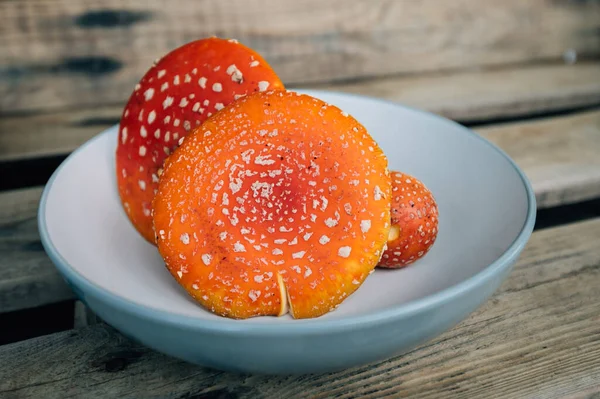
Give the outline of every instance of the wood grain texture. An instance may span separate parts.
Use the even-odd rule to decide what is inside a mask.
[[[42,247],[37,228],[37,211],[41,192],[40,188],[0,192],[0,313],[35,307],[73,298],[73,293],[57,272]]]
[[[313,88],[366,95],[393,101],[434,112],[455,120],[466,121],[522,116],[600,104],[600,62],[571,65],[551,65],[509,68],[490,71],[466,72],[397,78],[376,79],[352,84],[322,85],[312,85]],[[118,123],[122,112],[120,105],[89,108],[77,108],[69,110],[13,116],[3,116],[0,120],[0,160],[6,160],[68,153],[104,129]]]
[[[465,122],[533,115],[600,104],[600,61],[573,65],[545,65],[521,66],[490,70],[485,70],[374,79],[350,84],[334,84],[317,86],[319,88],[371,96],[393,101],[414,107],[427,110],[458,121]]]
[[[197,367],[157,353],[130,341],[107,326],[102,324],[0,347],[0,364],[12,366],[0,368],[0,397],[143,397],[180,398],[189,397],[284,398],[374,398],[383,396],[421,398],[445,397],[462,398],[573,398],[594,397],[600,390],[600,310],[597,305],[600,298],[600,247],[596,244],[600,231],[600,218],[535,232],[509,278],[496,294],[477,311],[456,327],[408,354],[380,363],[329,374],[280,377],[253,375],[236,375]]]
[[[105,106],[100,107],[39,114],[16,116],[11,117],[7,116],[0,117],[0,161],[4,161],[67,154],[103,130],[119,122],[122,112],[122,106]]]
[[[236,0],[224,2],[217,0],[101,0],[93,3],[74,0],[19,0],[0,1],[0,111],[51,109],[74,105],[95,105],[125,101],[137,81],[157,57],[186,42],[211,35],[236,38],[260,52],[273,66],[286,84],[335,81],[396,74],[483,67],[554,60],[559,62],[567,50],[591,58],[600,54],[600,4],[596,1],[548,0],[458,0],[450,2],[434,0]]]
[[[508,153],[525,172],[532,183],[538,204],[538,209],[592,199],[600,196],[600,111],[590,111],[575,114],[570,116],[542,119],[536,121],[512,123],[477,129],[480,134],[489,139]]]

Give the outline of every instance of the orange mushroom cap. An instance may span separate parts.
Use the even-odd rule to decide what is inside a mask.
[[[280,91],[249,95],[233,103],[198,127],[166,161],[154,202],[154,225],[158,236],[157,245],[169,271],[194,299],[214,313],[231,318],[245,318],[263,315],[282,315],[288,308],[294,318],[308,318],[320,316],[334,309],[361,285],[380,259],[389,232],[391,183],[385,155],[362,125],[340,109],[308,95]]]
[[[237,98],[253,92],[280,89],[284,87],[276,74],[260,55],[236,41],[216,38],[208,38],[188,43],[168,53],[146,72],[133,92],[124,110],[120,124],[116,154],[116,165],[118,189],[123,206],[130,220],[142,236],[151,243],[155,243],[155,235],[152,229],[151,204],[158,182],[159,171],[165,159],[177,146],[179,140],[209,117]]]
[[[392,184],[391,227],[387,247],[378,266],[386,268],[402,268],[425,256],[436,240],[438,229],[438,207],[431,191],[419,180],[412,176],[399,172],[392,172]]]

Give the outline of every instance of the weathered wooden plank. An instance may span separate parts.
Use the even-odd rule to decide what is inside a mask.
[[[600,61],[573,65],[542,65],[520,66],[489,70],[484,70],[375,79],[348,84],[335,84],[318,86],[319,88],[372,96],[427,110],[461,122],[479,121],[511,117],[519,117],[600,104]]]
[[[600,111],[590,111],[576,114],[571,116],[543,119],[535,121],[504,124],[478,129],[478,132],[489,139],[507,152],[523,169],[531,181],[535,191],[539,209],[591,199],[600,196]]]
[[[30,115],[12,116],[0,116],[0,161],[66,154],[70,152],[103,130],[119,122],[122,112],[122,106],[104,106],[99,107]]]
[[[61,333],[0,347],[0,364],[11,366],[0,368],[0,395],[20,397],[60,397],[69,396],[112,397],[118,396],[175,398],[190,397],[223,397],[256,398],[270,397],[303,398],[307,397],[372,398],[388,395],[417,398],[445,397],[450,391],[453,398],[489,398],[538,397],[548,398],[581,397],[600,392],[600,310],[597,305],[600,298],[600,247],[596,244],[600,231],[600,218],[588,221],[535,232],[511,276],[491,300],[457,327],[406,355],[376,364],[330,374],[280,377],[229,374],[196,367],[162,355],[129,341],[109,327],[102,325]]]
[[[0,2],[0,109],[6,111],[44,109],[86,104],[92,105],[124,101],[139,78],[155,58],[188,41],[214,34],[224,37],[235,37],[263,54],[287,84],[334,81],[393,74],[483,67],[554,60],[561,60],[564,53],[594,56],[600,54],[600,4],[594,1],[546,0],[464,0],[449,2],[434,0],[329,0],[240,0],[233,2],[172,0],[167,3],[162,0],[103,0],[92,3],[73,0],[21,0]]]
[[[597,155],[600,151],[600,111],[589,111],[566,116],[496,125],[491,127],[480,128],[476,130],[500,146],[521,166],[532,181],[536,192],[539,207],[543,208],[590,199],[600,196],[600,159]],[[79,143],[79,139],[87,139],[97,133],[97,129],[89,127],[67,127],[50,143],[50,135],[42,134],[46,139],[40,140],[35,144],[44,149],[45,144],[57,146],[61,151],[69,149],[70,144]],[[15,159],[16,155],[3,154],[2,151],[9,151],[22,145],[26,134],[17,135],[10,133],[0,136],[0,160]],[[48,155],[48,151],[31,153],[27,155]],[[82,137],[75,136],[81,131]],[[76,126],[82,122],[72,122]]]
[[[314,88],[361,94],[385,99],[428,110],[459,121],[483,120],[487,118],[497,118],[521,116],[600,104],[600,62],[574,65],[542,65],[473,72],[462,72],[414,77],[377,79],[350,84],[326,85],[313,85]],[[102,130],[119,122],[123,107],[119,105],[58,111],[50,113],[40,113],[29,115],[0,117],[0,160],[49,155],[63,154],[72,150]]]
[[[600,111],[590,111],[569,116],[544,119],[537,121],[514,123],[479,129],[480,133],[506,150],[527,173],[534,188],[540,208],[576,202],[600,196],[600,142]],[[0,193],[0,312],[51,303],[73,297],[54,269],[40,245],[35,219],[40,192],[39,187],[14,192]]]
[[[40,240],[37,228],[37,211],[41,192],[41,188],[29,189],[4,192],[0,193],[0,313],[29,308],[73,298],[73,293],[56,271],[43,249]]]

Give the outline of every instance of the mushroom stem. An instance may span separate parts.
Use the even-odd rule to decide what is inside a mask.
[[[392,225],[389,231],[388,236],[388,242],[394,241],[394,240],[398,239],[400,235],[401,229],[399,225]]]
[[[289,300],[289,295],[286,287],[282,277],[279,272],[277,275],[278,284],[280,292],[280,301],[281,305],[280,310],[278,317],[285,315],[291,307],[291,303]]]

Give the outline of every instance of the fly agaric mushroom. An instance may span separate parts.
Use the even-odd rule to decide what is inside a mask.
[[[131,222],[143,237],[151,243],[155,243],[155,235],[152,229],[151,204],[158,185],[158,178],[164,159],[178,146],[178,141],[209,117],[231,102],[246,94],[259,91],[283,89],[283,85],[276,74],[260,55],[236,41],[216,38],[208,38],[188,43],[170,52],[149,69],[135,88],[124,110],[120,124],[116,157],[117,183],[122,204]]]
[[[281,315],[289,311],[294,318],[312,318],[330,312],[359,287],[373,270],[381,256],[389,233],[391,183],[385,155],[362,125],[340,109],[308,95],[280,91],[249,95],[231,104],[195,130],[166,161],[153,206],[158,249],[172,275],[191,296],[207,309],[222,316],[238,319],[264,315]]]
[[[392,172],[391,228],[389,232],[387,247],[378,265],[379,267],[396,269],[404,267],[423,257],[430,249],[436,240],[438,228],[438,210],[436,202],[430,190],[420,181],[414,177],[400,172]]]

